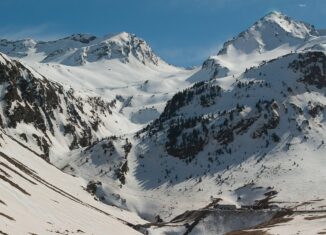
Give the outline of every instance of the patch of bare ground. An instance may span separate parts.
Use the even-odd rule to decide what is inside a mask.
[[[313,216],[303,218],[306,220],[312,220],[325,219],[326,217],[326,215],[322,215],[324,216]]]
[[[326,232],[322,231],[323,232],[319,232],[316,234],[326,234]]]
[[[0,200],[0,204],[7,205],[4,201]]]
[[[49,159],[44,157],[44,156],[39,154],[30,148],[23,144],[22,143],[11,136],[5,133],[2,134],[4,134],[9,138],[24,148],[28,150],[34,154],[35,155],[41,158],[46,161],[50,164],[52,165],[52,163],[50,163]]]
[[[0,234],[3,235],[10,235],[6,233],[0,230]]]
[[[2,152],[0,152],[0,156],[12,165],[14,166],[22,172],[23,172],[28,175],[34,174],[38,174],[35,171],[29,168],[25,165],[20,162],[17,161],[17,160],[7,156],[7,155]]]
[[[7,215],[1,212],[0,211],[0,216],[7,218],[8,220],[15,221],[15,219],[10,216]]]
[[[25,194],[26,195],[31,196],[31,194],[30,194],[25,190],[22,188],[17,184],[10,180],[4,176],[0,175],[0,179],[6,182],[17,189],[21,192]]]
[[[7,172],[0,168],[0,173],[1,173],[7,177],[11,178],[11,177]],[[1,163],[0,162],[0,164],[1,164]]]
[[[325,199],[314,199],[309,201],[316,202],[325,201],[323,200]]]
[[[292,208],[294,210],[299,209],[297,208],[301,207],[313,204],[315,202],[311,201],[309,202],[304,202],[297,205]]]
[[[252,231],[239,231],[231,232],[224,235],[268,235],[270,234],[265,231],[259,230],[254,230]]]
[[[2,162],[0,162],[0,166],[2,166],[6,168],[17,175],[29,182],[34,185],[36,185],[36,183],[29,179],[24,176],[12,168],[6,164]]]
[[[137,226],[122,219],[116,217],[96,207],[82,201],[78,198],[70,194],[50,183],[39,176],[38,176],[37,172],[36,172],[17,160],[8,156],[4,153],[0,151],[0,157],[4,159],[12,165],[14,166],[22,172],[27,175],[40,184],[44,185],[44,186],[70,200],[92,209],[98,212],[115,219],[132,228],[136,230],[137,230]],[[28,195],[31,195],[25,191],[25,190],[21,188],[16,184],[12,182],[8,179],[4,177],[3,176],[3,180],[7,181],[11,184],[24,192]],[[0,174],[0,179],[2,179],[1,176]]]

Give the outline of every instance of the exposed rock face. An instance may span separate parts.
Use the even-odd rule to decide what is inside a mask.
[[[304,76],[298,80],[309,85],[313,85],[320,89],[326,87],[326,57],[325,53],[321,52],[312,52],[304,54],[300,54],[297,60],[294,61],[288,66],[296,72],[299,72]]]
[[[20,63],[16,61],[12,61],[0,54],[0,85],[4,91],[1,103],[1,128],[12,130],[24,138],[26,142],[30,141],[37,145],[46,158],[49,156],[50,147],[53,140],[59,136],[64,136],[70,149],[87,146],[96,139],[96,133],[101,125],[103,126],[102,117],[106,117],[110,116],[113,103],[108,103],[97,97],[93,97],[83,98],[76,96],[73,88],[67,91],[58,83],[52,82],[41,76],[27,69]]]

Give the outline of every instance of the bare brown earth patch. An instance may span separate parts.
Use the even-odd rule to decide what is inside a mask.
[[[6,168],[22,178],[34,185],[36,185],[36,183],[29,179],[24,176],[12,168],[6,164],[2,162],[0,162],[0,166],[2,166]]]
[[[4,170],[0,168],[0,173],[1,173],[5,176],[11,178],[11,176]],[[1,164],[1,163],[0,162],[0,164]]]
[[[7,215],[1,212],[0,211],[0,216],[7,218],[8,220],[15,221],[15,219],[10,216]]]
[[[310,201],[314,202],[317,202],[324,201],[324,199],[314,199]]]
[[[21,192],[25,194],[26,195],[31,196],[30,193],[29,193],[24,189],[17,184],[7,178],[7,177],[0,175],[0,179],[6,182],[13,187],[14,187],[20,191]]]
[[[324,216],[316,216],[306,217],[303,219],[308,220],[312,220],[325,219],[326,217],[326,215],[322,215]]]
[[[39,176],[36,172],[17,160],[8,156],[4,153],[0,151],[0,157],[4,159],[9,163],[14,166],[19,170],[30,177],[37,182],[45,186],[51,190],[63,196],[64,197],[84,206],[92,209],[100,213],[115,219],[132,228],[136,230],[137,230],[137,226],[122,219],[116,217],[96,207],[82,201],[78,198],[70,194],[50,183]],[[6,181],[10,184],[28,195],[30,195],[30,194],[16,184],[5,177],[0,176],[0,181],[1,179],[5,181]],[[36,184],[35,182],[31,181],[32,184]]]
[[[270,234],[265,231],[259,230],[254,230],[252,231],[237,231],[228,233],[225,235],[268,235]]]

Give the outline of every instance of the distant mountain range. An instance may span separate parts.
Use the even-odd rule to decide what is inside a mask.
[[[10,56],[21,58],[32,57],[37,61],[42,63],[53,62],[73,66],[83,65],[88,62],[94,62],[103,59],[119,59],[123,62],[128,62],[129,56],[133,56],[143,63],[151,63],[158,66],[159,59],[153,52],[146,42],[134,35],[123,32],[115,35],[109,35],[102,38],[86,34],[75,34],[65,38],[53,41],[43,42],[45,41],[37,41],[30,39],[16,41],[0,40],[0,47],[2,52]]]

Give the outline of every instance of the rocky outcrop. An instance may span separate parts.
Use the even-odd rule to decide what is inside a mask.
[[[0,84],[3,88],[1,104],[1,128],[19,131],[20,136],[24,136],[25,141],[30,141],[35,144],[44,155],[48,157],[53,140],[59,135],[65,136],[67,144],[71,149],[87,146],[96,139],[96,133],[100,127],[104,125],[102,121],[103,117],[109,117],[112,113],[111,108],[114,104],[105,101],[98,97],[78,97],[73,89],[67,91],[59,84],[48,80],[23,66],[22,64],[16,61],[12,61],[3,55],[0,55],[1,59],[0,66]],[[34,127],[31,132],[31,128],[24,128],[24,126]]]

